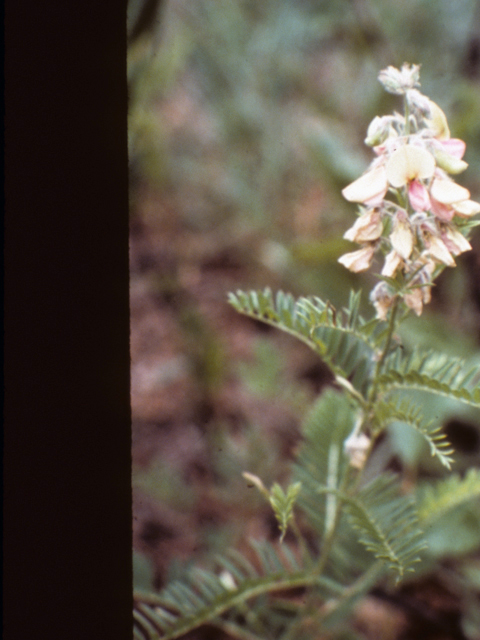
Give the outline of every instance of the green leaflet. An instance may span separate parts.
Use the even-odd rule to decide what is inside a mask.
[[[452,398],[473,406],[480,407],[480,367],[466,367],[463,361],[430,351],[425,353],[417,350],[406,356],[398,351],[387,358],[385,365],[385,371],[378,379],[380,389],[387,392],[391,389],[415,389],[425,391]]]
[[[269,288],[262,291],[238,292],[229,294],[229,301],[236,310],[257,320],[263,321],[296,337],[320,355],[336,376],[350,381],[354,389],[364,396],[368,388],[373,367],[375,352],[384,334],[384,322],[366,322],[359,314],[360,294],[351,292],[348,307],[338,311],[330,304],[317,297],[302,297],[295,301],[293,297],[280,291],[274,296]]]
[[[450,511],[472,500],[480,498],[480,470],[475,468],[470,468],[463,478],[457,474],[449,476],[433,484],[426,484],[419,489],[418,496],[418,514],[422,526],[429,526]]]
[[[305,442],[299,453],[294,469],[294,478],[302,482],[302,490],[298,502],[319,534],[327,535],[340,502],[344,502],[350,523],[359,533],[359,542],[378,558],[384,560],[399,578],[411,571],[418,560],[420,551],[424,546],[422,535],[417,525],[417,519],[413,500],[401,495],[397,478],[391,474],[385,474],[367,485],[355,497],[349,494],[349,484],[342,490],[343,479],[348,470],[348,460],[342,445],[351,432],[355,421],[355,414],[345,395],[328,389],[320,398],[305,420],[304,429]]]
[[[306,567],[301,567],[293,554],[284,546],[278,549],[267,543],[255,543],[254,547],[258,568],[237,553],[227,557],[218,557],[218,571],[213,572],[195,568],[189,571],[184,579],[173,582],[158,594],[146,594],[138,592],[134,594],[135,612],[134,617],[135,637],[141,638],[169,640],[180,637],[205,623],[213,622],[228,611],[233,609],[252,599],[270,593],[300,587],[316,585],[326,597],[337,597],[343,593],[345,587],[331,579],[315,575],[310,564]]]
[[[418,526],[418,520],[413,500],[407,496],[402,496],[400,492],[400,483],[394,474],[384,474],[371,482],[359,492],[357,497],[348,499],[347,508],[352,525],[359,531],[361,543],[379,559],[384,560],[390,569],[395,572],[398,580],[402,578],[407,572],[412,572],[416,563],[420,560],[419,554],[425,547],[423,536]]]
[[[453,460],[452,456],[453,450],[441,428],[432,421],[426,422],[422,415],[420,407],[406,399],[399,399],[395,398],[390,401],[381,401],[376,404],[375,409],[375,420],[381,429],[389,424],[396,421],[401,422],[418,432],[425,439],[429,446],[432,456],[437,456],[441,463],[450,470]]]
[[[343,443],[353,429],[355,420],[355,413],[346,395],[328,388],[320,397],[307,415],[303,425],[304,443],[299,452],[293,471],[293,478],[302,483],[302,490],[298,499],[298,503],[305,513],[313,527],[322,535],[331,528],[338,498],[333,494],[319,494],[318,487],[327,487],[332,490],[339,488],[348,469],[349,461],[343,449]]]

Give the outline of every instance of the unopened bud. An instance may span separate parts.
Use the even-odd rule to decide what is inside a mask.
[[[227,591],[233,591],[237,589],[237,586],[233,577],[231,573],[227,570],[223,570],[219,576],[219,580],[223,586]]]
[[[447,121],[445,114],[441,108],[434,102],[429,99],[430,115],[430,119],[426,121],[428,125],[434,133],[434,136],[440,140],[446,140],[450,138],[450,133]]]
[[[361,433],[362,434],[352,434],[344,443],[344,449],[348,457],[349,457],[351,466],[360,469],[364,466],[369,448],[371,443],[370,439],[365,434]]]
[[[399,95],[405,94],[407,90],[415,88],[419,86],[419,71],[420,67],[417,65],[409,65],[405,63],[400,70],[390,66],[380,72],[378,78],[381,83],[387,92]]]
[[[394,301],[394,296],[392,291],[388,285],[384,282],[378,282],[370,294],[370,300],[375,307],[378,319],[386,320],[388,312]]]
[[[367,136],[364,141],[366,145],[371,146],[376,146],[380,144],[385,141],[389,133],[389,129],[390,117],[382,117],[376,116],[372,121],[369,126],[367,132]]]
[[[447,173],[456,175],[462,172],[468,167],[468,163],[460,159],[453,156],[446,152],[436,149],[434,151],[434,155],[437,166],[446,171]]]

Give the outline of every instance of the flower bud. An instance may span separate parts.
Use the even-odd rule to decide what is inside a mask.
[[[376,116],[372,121],[369,126],[367,132],[367,136],[364,141],[366,145],[371,146],[376,146],[380,144],[388,137],[390,117],[387,116],[383,117]]]
[[[434,155],[437,166],[438,166],[445,171],[450,174],[454,174],[455,175],[460,173],[468,167],[468,163],[444,151],[436,149],[434,151]]]
[[[362,434],[352,434],[344,443],[344,449],[350,460],[350,465],[358,469],[362,469],[365,463],[368,451],[372,442],[365,434],[361,433]]]
[[[442,109],[431,100],[429,98],[430,115],[430,119],[426,120],[427,124],[432,131],[435,137],[441,140],[446,140],[450,138],[450,133],[446,117]]]
[[[234,591],[238,588],[234,578],[232,574],[228,570],[223,570],[219,575],[219,581],[227,591]]]
[[[418,91],[417,89],[410,89],[406,95],[407,100],[410,106],[419,110],[424,113],[430,113],[429,99]]]
[[[394,94],[401,95],[405,93],[408,89],[412,89],[419,86],[419,71],[420,67],[417,65],[409,65],[405,63],[400,70],[390,66],[380,72],[378,79],[387,92]]]
[[[377,319],[386,320],[388,311],[393,304],[394,298],[388,285],[384,282],[379,282],[374,288],[370,294],[370,300],[376,309]]]
[[[424,297],[421,288],[416,288],[405,294],[403,298],[405,303],[408,307],[414,311],[417,316],[420,316],[423,310]]]

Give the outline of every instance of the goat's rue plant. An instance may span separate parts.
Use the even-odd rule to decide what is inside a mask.
[[[390,66],[378,75],[383,88],[403,99],[403,112],[375,118],[369,126],[365,143],[373,148],[374,159],[366,172],[342,191],[346,200],[358,204],[358,217],[344,237],[361,247],[338,258],[347,269],[357,273],[379,263],[379,281],[369,295],[376,314],[368,321],[359,315],[360,293],[351,293],[348,306],[340,311],[315,296],[297,299],[281,292],[273,296],[271,291],[230,293],[230,302],[239,312],[274,326],[300,339],[319,355],[335,375],[335,385],[321,395],[304,422],[304,441],[294,465],[292,483],[284,490],[276,483],[269,491],[255,475],[245,472],[245,480],[258,488],[271,505],[279,526],[279,543],[255,542],[249,560],[234,551],[219,559],[217,571],[191,570],[184,580],[170,584],[159,594],[135,594],[135,637],[176,638],[207,622],[235,638],[317,638],[319,630],[328,629],[334,638],[336,625],[347,617],[356,600],[381,580],[401,580],[414,571],[426,546],[422,525],[434,516],[480,495],[480,472],[471,469],[464,477],[453,473],[422,495],[404,490],[400,476],[387,471],[373,472],[369,461],[376,441],[393,422],[420,433],[440,463],[450,470],[453,452],[439,425],[425,420],[421,406],[412,400],[412,390],[443,396],[480,408],[480,370],[466,367],[462,361],[430,351],[404,350],[397,334],[398,326],[409,313],[420,315],[430,299],[432,284],[445,267],[455,267],[455,257],[471,248],[468,239],[480,206],[452,177],[465,169],[465,142],[451,137],[445,113],[419,90],[419,66],[404,65],[400,71]],[[286,596],[299,588],[302,598]]]

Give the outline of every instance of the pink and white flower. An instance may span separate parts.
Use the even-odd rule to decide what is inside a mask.
[[[400,70],[390,67],[380,72],[379,79],[388,92],[405,96],[405,116],[395,113],[390,116],[375,117],[369,125],[365,143],[373,148],[376,158],[365,173],[343,189],[342,193],[346,200],[364,205],[354,225],[344,234],[344,238],[362,245],[360,249],[346,254],[339,258],[339,262],[353,272],[360,272],[369,268],[377,249],[387,254],[380,274],[388,278],[399,278],[399,283],[410,282],[396,291],[384,282],[379,283],[370,294],[378,317],[385,320],[396,296],[401,296],[406,305],[419,315],[430,300],[433,274],[438,275],[445,266],[455,267],[455,257],[472,248],[458,224],[458,218],[467,218],[480,213],[480,203],[470,200],[470,191],[449,177],[466,169],[468,165],[463,159],[466,146],[461,139],[451,138],[446,115],[439,106],[419,91],[419,66],[404,64]]]
[[[375,245],[368,245],[356,251],[345,254],[337,260],[352,272],[359,272],[369,269],[375,250]]]
[[[380,212],[374,209],[371,209],[359,217],[351,228],[344,234],[344,238],[353,242],[363,243],[364,242],[375,241],[382,235],[383,227],[382,218]]]

